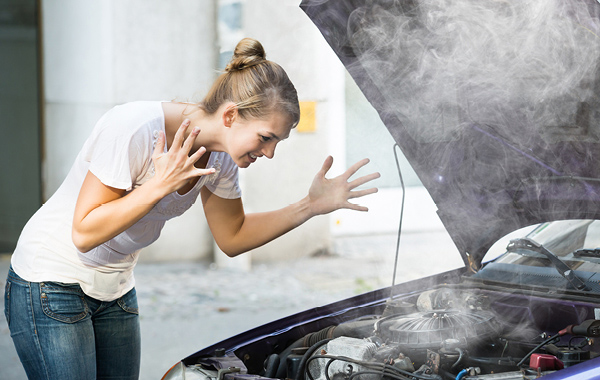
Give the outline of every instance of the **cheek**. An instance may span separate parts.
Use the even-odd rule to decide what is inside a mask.
[[[248,138],[244,140],[242,146],[241,144],[242,149],[244,149],[250,152],[257,150],[260,148],[261,144],[256,138]]]
[[[240,157],[246,156],[248,154],[257,150],[258,150],[258,145],[260,145],[246,139],[241,139],[235,142],[237,143],[232,147],[233,152],[233,155]]]
[[[231,140],[231,144],[230,147],[231,151],[230,153],[239,157],[252,152],[259,150],[261,144],[258,140],[255,134],[251,133],[246,134],[242,132],[235,136],[235,138]]]

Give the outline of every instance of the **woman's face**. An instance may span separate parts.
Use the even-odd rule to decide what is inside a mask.
[[[273,158],[276,146],[279,142],[289,137],[291,128],[290,127],[289,118],[278,111],[265,119],[243,119],[238,116],[231,126],[227,147],[227,151],[237,165],[241,168],[246,168],[258,158],[261,157]]]

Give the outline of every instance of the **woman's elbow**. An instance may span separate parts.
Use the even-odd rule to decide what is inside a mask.
[[[86,236],[86,235],[79,232],[74,228],[72,231],[72,239],[73,243],[78,251],[82,253],[86,253],[96,247],[95,246]]]
[[[247,251],[240,251],[234,250],[228,249],[230,250],[222,250],[228,257],[233,258],[242,254]]]
[[[228,245],[222,244],[217,243],[217,245],[222,252],[227,256],[231,258],[235,257],[246,252],[248,250],[241,249],[232,245]]]

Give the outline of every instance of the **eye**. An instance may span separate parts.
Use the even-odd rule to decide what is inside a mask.
[[[271,139],[272,138],[267,136],[261,135],[259,135],[261,140],[261,141],[266,142],[270,141]]]

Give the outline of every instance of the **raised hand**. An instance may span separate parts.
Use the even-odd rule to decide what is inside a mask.
[[[376,193],[379,189],[371,188],[362,190],[354,191],[355,188],[380,177],[380,173],[374,173],[349,181],[350,177],[356,173],[359,169],[369,163],[369,159],[364,159],[350,166],[343,174],[331,179],[325,177],[333,163],[333,159],[330,155],[326,159],[321,169],[316,175],[309,190],[309,206],[313,215],[325,214],[342,208],[360,211],[368,211],[367,207],[362,206],[349,202],[349,199],[361,197],[370,194]]]
[[[161,132],[158,137],[156,145],[152,155],[155,171],[155,175],[153,179],[160,182],[164,188],[167,194],[177,190],[185,185],[191,180],[197,177],[214,173],[215,168],[203,169],[198,169],[194,165],[206,151],[203,146],[190,155],[196,138],[200,132],[200,128],[196,127],[192,130],[188,137],[184,139],[185,132],[190,125],[190,121],[186,119],[181,125],[175,135],[170,149],[166,153],[164,152],[165,140],[165,135]]]

